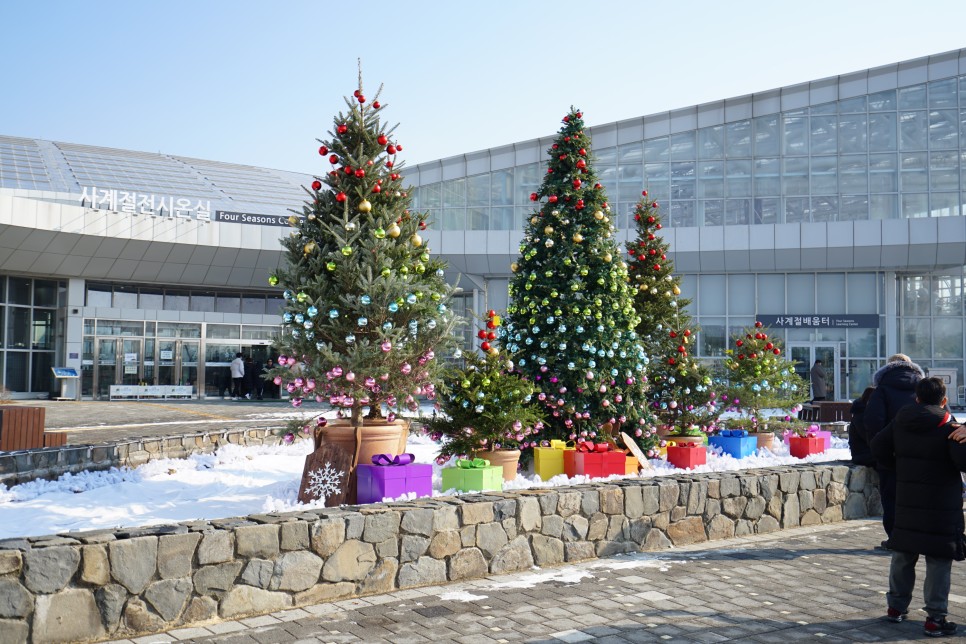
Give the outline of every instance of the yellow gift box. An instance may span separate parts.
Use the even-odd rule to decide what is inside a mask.
[[[534,447],[534,471],[544,482],[555,476],[565,473],[564,462],[564,453],[567,451],[573,452],[575,448],[572,445],[568,446],[567,442],[562,440],[552,440],[549,447]]]
[[[626,475],[637,475],[640,467],[640,463],[636,456],[629,455],[626,457],[625,470]]]

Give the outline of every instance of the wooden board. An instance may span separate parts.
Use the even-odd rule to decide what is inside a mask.
[[[309,503],[324,499],[325,507],[335,507],[346,503],[350,491],[349,486],[353,478],[352,456],[339,446],[327,444],[310,453],[306,458],[298,498],[299,503]],[[355,496],[353,489],[351,496]]]
[[[640,447],[632,437],[622,431],[620,435],[625,445],[638,460],[643,469],[652,469],[652,466],[647,459]]]

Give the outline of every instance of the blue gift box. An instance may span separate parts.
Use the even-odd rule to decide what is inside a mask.
[[[757,438],[753,436],[732,436],[716,435],[709,438],[709,445],[713,447],[720,447],[724,453],[729,454],[735,458],[740,459],[754,454],[757,449]]]

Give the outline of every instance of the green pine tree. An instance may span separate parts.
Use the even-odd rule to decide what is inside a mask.
[[[673,262],[667,258],[668,244],[661,235],[662,227],[658,203],[649,199],[646,189],[634,210],[637,237],[626,245],[629,257],[628,270],[634,292],[634,306],[641,319],[637,329],[650,361],[648,372],[650,388],[648,394],[650,408],[665,431],[673,435],[697,434],[711,431],[718,414],[710,371],[692,355],[692,347],[699,330],[686,310],[691,300],[681,297],[680,278],[673,274]]]
[[[284,332],[274,346],[287,360],[270,374],[286,386],[296,407],[305,397],[329,402],[352,419],[352,425],[361,425],[367,407],[369,418],[382,418],[384,404],[391,417],[402,408],[417,409],[420,395],[434,396],[444,355],[452,355],[456,345],[453,329],[457,321],[448,305],[453,289],[444,280],[445,263],[431,256],[419,233],[426,228],[425,214],[409,211],[411,199],[404,184],[397,153],[403,149],[380,118],[385,107],[378,102],[378,94],[369,102],[364,94],[360,74],[359,89],[346,99],[347,111],[336,116],[329,140],[319,140],[319,151],[330,168],[314,181],[300,213],[291,217],[292,234],[282,240],[286,262],[268,281],[284,288]]]
[[[626,265],[615,239],[607,198],[591,164],[590,144],[580,112],[571,108],[550,150],[546,174],[540,189],[530,199],[541,204],[526,225],[518,262],[513,265],[506,329],[500,340],[515,361],[517,369],[540,388],[537,398],[548,407],[548,438],[590,438],[619,429],[632,435],[640,433],[642,446],[649,449],[654,443],[646,417],[646,357],[636,332],[640,317],[634,312]]]

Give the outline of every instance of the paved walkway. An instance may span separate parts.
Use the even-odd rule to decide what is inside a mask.
[[[626,643],[631,642],[901,642],[923,640],[920,577],[908,622],[896,625],[883,620],[889,556],[869,549],[882,538],[878,520],[859,520],[715,542],[658,553],[629,555],[460,583],[420,588],[290,610],[270,615],[186,629],[119,642],[143,644],[180,641],[237,644],[288,642],[352,642],[405,644],[420,642],[457,642],[469,644],[503,642],[559,643],[570,642]],[[953,569],[950,619],[961,623],[966,614],[966,564],[956,564]]]

